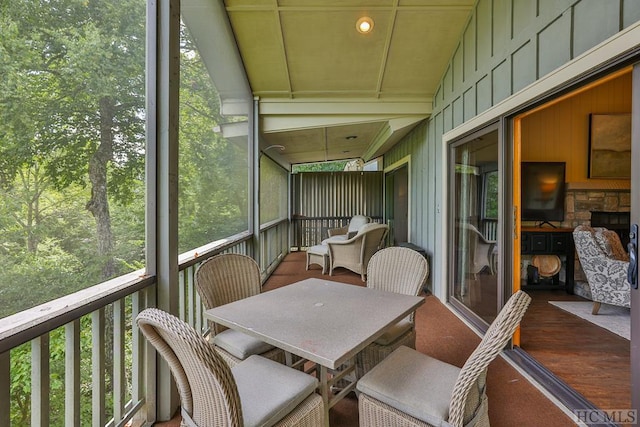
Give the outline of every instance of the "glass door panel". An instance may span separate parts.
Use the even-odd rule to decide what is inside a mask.
[[[451,237],[449,294],[451,299],[460,303],[488,324],[496,317],[499,298],[498,291],[498,268],[499,252],[497,231],[499,223],[498,191],[499,177],[499,155],[498,130],[493,131],[460,142],[451,146],[449,191],[450,197],[450,227],[449,232]]]

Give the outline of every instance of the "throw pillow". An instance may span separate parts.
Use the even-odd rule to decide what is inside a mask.
[[[606,229],[603,229],[596,231],[595,236],[596,240],[607,256],[607,257],[618,260],[629,262],[629,256],[624,249],[617,233],[611,230]]]

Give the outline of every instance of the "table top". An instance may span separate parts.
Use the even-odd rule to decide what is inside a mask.
[[[424,302],[424,297],[403,295],[315,278],[311,278],[251,297],[205,311],[206,318],[220,324],[246,333],[282,349],[332,369],[336,368],[352,357],[384,333],[385,329],[411,313]]]

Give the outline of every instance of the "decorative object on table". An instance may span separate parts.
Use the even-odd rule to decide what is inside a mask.
[[[603,303],[626,307],[630,307],[631,300],[630,285],[627,279],[627,272],[629,265],[628,260],[614,258],[614,252],[609,249],[613,246],[621,246],[618,235],[614,233],[606,233],[603,228],[593,228],[582,224],[574,229],[573,234],[576,250],[580,263],[585,274],[590,288],[592,299],[594,303],[592,313],[597,314],[602,302]],[[597,240],[608,242],[601,246]]]
[[[369,262],[367,270],[367,288],[377,289],[385,291],[417,296],[419,295],[429,274],[429,268],[426,258],[417,251],[402,247],[389,247],[379,251],[372,256]],[[384,334],[358,354],[356,361],[356,377],[360,378],[383,360],[396,349],[403,345],[415,349],[416,332],[414,319],[415,312],[401,320]]]
[[[489,363],[495,359],[515,332],[531,301],[531,297],[520,290],[509,299],[489,328],[478,346],[469,357],[462,368],[443,362],[404,346],[399,348],[358,381],[357,388],[360,392],[359,399],[359,418],[361,427],[390,426],[428,426],[447,425],[455,427],[470,426],[489,426],[487,397],[486,392],[486,374]]]
[[[198,268],[195,274],[195,282],[197,290],[206,309],[212,308],[255,295],[261,293],[261,283],[259,267],[251,257],[240,254],[221,254],[204,261]],[[285,363],[285,356],[283,351],[258,339],[211,322],[209,322],[212,339],[212,342],[225,360],[232,366],[254,354],[258,354],[281,363]]]
[[[175,379],[181,400],[182,426],[251,425],[298,426],[324,426],[324,414],[322,398],[315,391],[318,381],[311,376],[255,354],[231,369],[214,347],[186,323],[174,316],[159,309],[150,308],[142,311],[136,320],[140,330],[167,362]]]
[[[387,224],[368,223],[361,227],[357,234],[350,239],[337,241],[327,240],[327,245],[329,249],[329,274],[333,275],[334,268],[343,267],[360,274],[364,282],[370,257],[381,248],[389,228]]]
[[[529,264],[527,267],[527,285],[536,285],[540,283],[540,278],[539,274],[538,269],[536,266]]]
[[[537,268],[538,273],[541,278],[550,278],[560,272],[562,265],[560,258],[556,255],[534,255],[531,261],[531,265]]]
[[[627,179],[631,177],[631,114],[590,114],[589,153],[589,178],[604,178]]]

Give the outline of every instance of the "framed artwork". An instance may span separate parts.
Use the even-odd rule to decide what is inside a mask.
[[[589,150],[589,178],[620,179],[630,178],[631,174],[631,114],[590,114]]]

